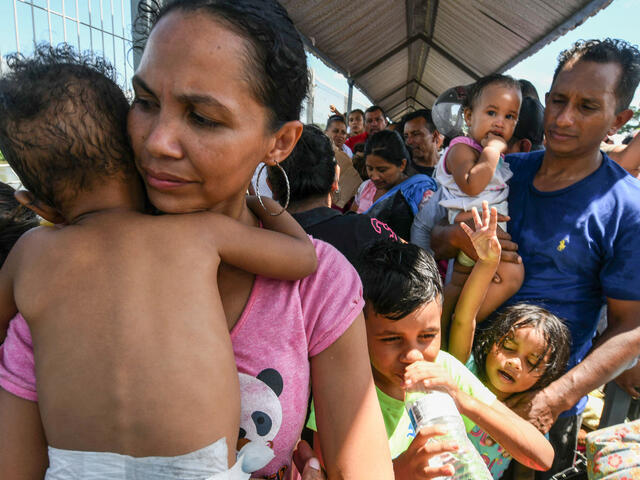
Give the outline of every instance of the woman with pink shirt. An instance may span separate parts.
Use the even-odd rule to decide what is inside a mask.
[[[397,132],[389,130],[383,130],[368,137],[365,149],[366,171],[369,179],[362,183],[357,192],[351,210],[377,218],[390,226],[400,237],[408,240],[413,219],[417,213],[426,203],[437,189],[435,181],[429,176],[422,174],[410,175],[407,170],[408,162],[410,157],[403,140]]]
[[[241,0],[230,2],[215,0],[177,0],[160,9],[143,0],[141,11],[153,12],[142,22],[152,26],[133,84],[135,98],[129,115],[128,128],[140,173],[151,203],[164,213],[180,213],[213,210],[254,226],[258,222],[246,206],[245,193],[255,168],[261,163],[274,166],[288,156],[303,130],[298,120],[308,81],[303,44],[284,8],[277,1]],[[314,392],[320,439],[329,478],[392,478],[393,474],[384,427],[373,388],[362,313],[362,289],[357,275],[345,258],[329,245],[315,241],[319,267],[315,274],[296,282],[279,281],[253,275],[224,264],[219,269],[218,282],[240,376],[242,402],[238,448],[249,442],[261,442],[273,449],[274,459],[254,476],[281,479],[290,474],[292,454],[304,422],[310,385]],[[37,408],[37,392],[30,335],[22,317],[13,319],[0,359],[0,469],[4,478],[41,478],[46,464],[46,443]]]

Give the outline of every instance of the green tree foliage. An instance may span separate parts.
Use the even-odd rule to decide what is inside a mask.
[[[631,106],[630,108],[633,112],[633,117],[617,132],[621,134],[630,133],[634,131],[640,127],[640,107],[635,107]]]

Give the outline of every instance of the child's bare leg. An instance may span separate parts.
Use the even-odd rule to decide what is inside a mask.
[[[524,280],[524,265],[501,261],[499,265],[496,273],[500,280],[499,283],[492,282],[488,290],[484,301],[477,315],[477,321],[480,322],[484,320],[507,300],[519,290]]]

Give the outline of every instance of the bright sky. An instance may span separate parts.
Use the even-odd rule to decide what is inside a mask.
[[[525,78],[532,82],[537,89],[541,98],[549,90],[554,69],[557,63],[558,54],[580,39],[604,38],[608,36],[623,39],[634,45],[640,44],[640,0],[614,0],[610,5],[593,17],[588,18],[583,24],[543,48],[532,56],[524,60],[506,73],[517,78]],[[346,78],[329,68],[316,58],[309,54],[309,66],[314,69],[318,80],[345,94],[348,90]],[[366,106],[371,103],[366,97],[359,92],[355,92],[354,99]],[[640,87],[636,92],[632,104],[640,107]],[[321,107],[322,112],[326,108],[328,114],[328,105]],[[313,109],[318,110],[318,105]],[[333,102],[338,105],[338,101]]]

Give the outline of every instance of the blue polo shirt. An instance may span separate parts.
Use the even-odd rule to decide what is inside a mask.
[[[514,154],[506,157],[513,174],[510,182],[508,230],[519,249],[525,268],[525,278],[521,290],[506,303],[527,302],[543,306],[564,320],[571,331],[572,342],[569,369],[581,361],[590,349],[598,322],[600,310],[607,297],[622,300],[640,300],[640,255],[637,248],[640,243],[640,182],[604,154],[602,165],[593,173],[569,187],[554,192],[542,192],[533,187],[533,178],[541,166],[544,150],[525,154]],[[563,415],[575,414],[584,410],[585,398]]]

